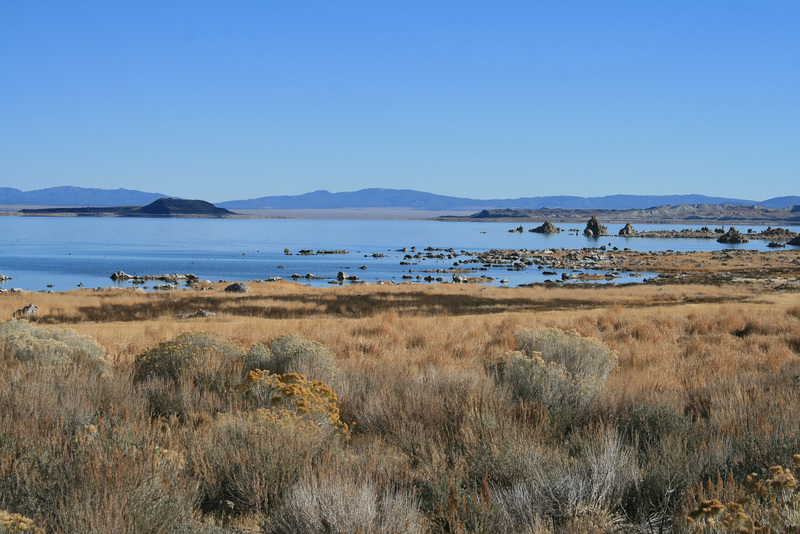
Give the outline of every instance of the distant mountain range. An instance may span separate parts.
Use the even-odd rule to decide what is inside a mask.
[[[124,206],[142,206],[169,195],[157,193],[150,193],[125,189],[106,189],[63,186],[29,191],[22,191],[14,188],[0,187],[0,205],[19,206],[101,207]]]
[[[219,207],[232,210],[351,209],[384,208],[435,211],[478,211],[486,209],[539,209],[544,208],[621,210],[626,209],[645,209],[658,206],[688,204],[715,204],[754,205],[779,209],[800,204],[800,196],[783,196],[760,201],[699,195],[613,195],[600,197],[548,196],[483,200],[440,195],[411,190],[370,188],[352,192],[332,193],[324,190],[295,196],[268,196],[245,200],[237,200],[214,203]],[[64,186],[24,192],[13,188],[0,188],[0,205],[13,206],[95,207],[130,206],[143,206],[168,195],[124,189],[113,190]]]
[[[714,204],[757,205],[774,208],[780,208],[800,204],[800,196],[781,197],[760,201],[698,195],[665,195],[661,196],[615,195],[600,197],[552,196],[484,200],[446,196],[410,190],[384,189],[371,188],[352,192],[332,193],[325,190],[294,196],[270,196],[253,199],[222,202],[216,205],[230,209],[347,209],[370,208],[400,208],[438,211],[457,210],[462,211],[509,208],[524,209],[554,208],[575,209],[644,209],[656,206],[686,204]]]

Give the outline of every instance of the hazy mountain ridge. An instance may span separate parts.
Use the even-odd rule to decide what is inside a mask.
[[[69,186],[59,186],[50,188],[28,191],[4,187],[0,188],[0,205],[18,205],[66,207],[104,207],[127,206],[143,206],[169,195],[120,188],[116,189],[86,188]]]
[[[783,196],[760,201],[699,195],[631,195],[619,194],[600,197],[556,196],[525,197],[514,199],[475,199],[441,195],[413,190],[397,189],[369,188],[356,191],[333,193],[323,190],[297,195],[266,196],[252,199],[215,202],[216,206],[234,210],[239,209],[335,209],[400,208],[435,211],[456,210],[460,211],[509,208],[518,209],[648,209],[660,206],[698,204],[755,205],[778,209],[800,204],[800,196]],[[92,207],[143,206],[168,195],[124,189],[104,189],[63,186],[24,192],[14,188],[0,188],[0,205],[16,206]]]
[[[434,211],[500,209],[506,208],[525,209],[559,208],[564,209],[645,209],[667,205],[704,204],[757,205],[779,208],[800,204],[800,197],[788,196],[762,201],[697,195],[612,195],[601,197],[559,196],[525,197],[514,199],[491,199],[487,200],[455,197],[409,190],[385,189],[370,188],[352,192],[332,193],[324,190],[295,196],[270,196],[253,199],[222,202],[217,205],[231,209],[343,209],[374,208],[409,208]]]

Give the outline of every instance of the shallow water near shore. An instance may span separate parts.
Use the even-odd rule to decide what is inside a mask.
[[[596,239],[580,236],[585,224],[558,224],[565,232],[548,236],[527,231],[539,224],[523,224],[523,233],[508,232],[521,224],[504,222],[454,222],[403,220],[185,219],[88,218],[78,217],[0,217],[0,275],[12,277],[0,287],[42,290],[64,291],[78,287],[130,286],[130,282],[115,283],[108,277],[119,270],[138,275],[158,275],[168,273],[192,273],[202,279],[243,281],[312,274],[316,279],[300,278],[300,282],[320,286],[329,284],[341,270],[366,282],[418,281],[417,276],[452,280],[452,274],[433,272],[452,268],[464,252],[481,252],[493,249],[528,250],[596,248],[602,246],[641,251],[708,251],[730,249],[767,250],[768,241],[754,240],[742,245],[724,245],[709,239],[658,239],[615,236],[623,225],[608,224],[610,235]],[[494,286],[507,278],[509,287],[555,279],[532,267],[518,272],[495,266],[487,271],[476,271],[468,276],[489,276]],[[405,259],[406,255],[428,249],[453,249],[453,257]],[[637,230],[699,228],[703,225],[635,225]],[[603,283],[631,283],[647,279],[626,274]],[[736,228],[742,232],[763,230],[767,227],[748,225]],[[315,254],[321,250],[348,251],[344,254]],[[313,255],[298,255],[301,250],[314,251]],[[783,227],[800,233],[800,227]],[[149,282],[144,286],[149,288],[160,282]],[[579,235],[566,231],[575,228]]]

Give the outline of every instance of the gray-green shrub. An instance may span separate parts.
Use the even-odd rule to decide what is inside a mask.
[[[539,526],[543,518],[557,527],[556,531],[562,532],[573,531],[577,524],[583,525],[579,531],[609,531],[610,524],[614,519],[614,513],[625,494],[641,479],[633,448],[625,445],[615,429],[610,427],[601,427],[591,430],[579,441],[580,445],[574,456],[553,454],[545,459],[534,456],[528,459],[528,478],[515,484],[510,488],[497,489],[494,493],[495,501],[511,531],[530,531]],[[591,523],[594,527],[586,528]]]
[[[191,373],[197,380],[204,381],[221,372],[229,371],[242,361],[242,350],[238,345],[215,334],[204,332],[186,332],[174,340],[162,342],[135,357],[135,380],[141,381],[151,377],[157,377],[176,381],[183,373]]]
[[[201,482],[200,487],[201,495],[210,500],[229,500],[233,502],[237,511],[265,513],[280,500],[308,466],[329,447],[337,446],[341,441],[332,439],[312,421],[290,412],[260,409],[252,412],[228,413],[219,414],[211,424],[194,431],[187,445],[189,452],[187,462],[191,471]]]
[[[515,333],[516,351],[509,352],[502,358],[491,365],[497,380],[506,384],[517,398],[527,402],[536,402],[550,409],[562,410],[566,408],[574,413],[578,413],[586,409],[602,389],[609,374],[616,364],[616,354],[599,341],[581,336],[576,331],[566,331],[550,328],[535,329],[520,329]]]
[[[262,342],[253,345],[245,358],[244,370],[264,369],[276,374],[295,373],[300,373],[305,375],[310,379],[330,382],[336,373],[336,358],[332,351],[320,343],[308,340],[299,335],[287,334],[274,339],[267,344]]]
[[[427,521],[418,508],[416,501],[408,490],[400,490],[387,488],[381,491],[379,483],[364,476],[334,471],[323,475],[307,475],[293,486],[281,510],[265,520],[265,532],[272,534],[287,534],[299,532],[314,534],[365,532],[381,534],[404,533],[414,534],[428,532]]]
[[[39,326],[25,321],[10,320],[0,324],[0,352],[12,358],[28,364],[37,364],[47,366],[57,366],[84,361],[97,371],[106,371],[109,367],[105,349],[91,337],[80,335],[73,330]]]
[[[523,352],[530,357],[539,354],[544,361],[557,363],[573,376],[585,380],[591,380],[602,384],[616,365],[617,358],[613,351],[604,344],[598,340],[582,336],[574,330],[564,330],[553,328],[538,328],[534,329],[519,329],[514,333],[516,349]]]

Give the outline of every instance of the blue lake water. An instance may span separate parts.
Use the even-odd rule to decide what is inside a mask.
[[[56,291],[70,290],[78,286],[97,287],[129,284],[112,282],[109,277],[115,271],[122,270],[130,274],[151,275],[170,273],[193,273],[202,279],[243,281],[311,274],[321,279],[299,281],[324,286],[342,270],[365,281],[403,282],[403,276],[428,275],[422,271],[450,268],[455,260],[414,259],[412,265],[400,265],[405,253],[397,251],[404,247],[422,252],[427,247],[475,252],[497,249],[578,249],[602,245],[644,251],[704,251],[730,248],[768,250],[767,241],[753,240],[743,245],[722,245],[713,240],[624,238],[613,235],[596,239],[566,233],[545,235],[528,232],[536,224],[523,224],[524,233],[509,233],[520,223],[498,222],[451,222],[407,220],[187,219],[92,218],[74,217],[0,217],[0,274],[12,277],[0,287],[45,290],[48,284]],[[502,277],[508,279],[510,286],[543,281],[549,277],[534,269],[517,271],[495,268],[487,272],[476,272],[495,278],[495,286]],[[302,256],[297,254],[301,250],[347,250],[348,254]],[[701,226],[635,225],[637,230],[696,228]],[[767,227],[747,225],[737,228],[744,232],[751,228],[757,232]],[[609,233],[616,234],[623,225],[609,224]],[[563,228],[583,228],[585,224],[558,224]],[[641,281],[623,276],[614,283]],[[452,275],[435,273],[449,281]],[[800,227],[783,227],[798,232]],[[387,257],[375,258],[372,254],[383,254]],[[283,254],[287,247],[293,255]]]

